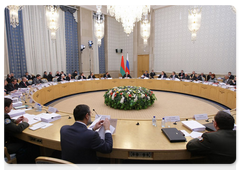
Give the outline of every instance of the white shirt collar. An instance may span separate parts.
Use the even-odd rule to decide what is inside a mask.
[[[88,126],[84,123],[80,121],[75,121],[75,122],[85,125],[86,127]]]

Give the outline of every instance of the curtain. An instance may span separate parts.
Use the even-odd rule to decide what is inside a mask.
[[[65,27],[65,23],[64,12],[59,8],[59,27],[56,33],[56,40],[51,39],[50,31],[47,27],[46,16],[45,6],[26,6],[22,9],[23,17],[23,27],[24,31],[25,47],[27,63],[27,69],[30,74],[38,74],[42,75],[44,71],[53,72],[54,76],[56,71],[62,71],[66,72],[66,54]]]
[[[79,56],[78,36],[77,23],[74,18],[73,14],[67,10],[65,12],[65,29],[66,47],[66,69],[67,73],[73,73],[75,69],[76,70],[79,70],[79,59],[78,54]]]
[[[18,12],[19,22],[19,26],[18,26],[15,28],[13,28],[10,24],[9,10],[6,7],[5,9],[5,21],[7,40],[8,56],[10,72],[15,74],[14,78],[21,78],[25,73],[27,69],[26,64],[26,60],[24,42],[23,30],[22,15],[22,11],[20,11]],[[4,62],[7,64],[8,61]]]
[[[99,63],[99,73],[105,73],[106,72],[105,67],[105,52],[104,48],[105,50],[104,38],[104,36],[101,40],[101,45],[102,46],[98,47]]]
[[[5,18],[4,21],[4,75],[6,76],[6,75],[10,73],[9,65],[8,52],[7,40],[6,31],[6,27]],[[7,78],[5,77],[3,77],[5,78]]]

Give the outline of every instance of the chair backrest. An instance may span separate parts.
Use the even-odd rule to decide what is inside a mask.
[[[5,159],[7,163],[12,164],[16,164],[17,162],[16,158],[16,154],[11,154],[11,156],[8,152],[6,147],[4,147],[4,157],[6,157],[6,159]]]
[[[37,157],[35,161],[37,166],[38,170],[48,170],[52,169],[63,170],[80,170],[80,168],[75,164],[61,159],[53,158],[42,156],[38,157]]]
[[[30,84],[32,84],[32,79],[29,79],[28,82]]]
[[[78,75],[76,75],[75,77],[76,81],[78,79]]]
[[[49,81],[45,78],[41,78],[41,80],[45,83],[47,83]]]
[[[53,82],[57,82],[57,79],[59,79],[54,77],[52,80]]]

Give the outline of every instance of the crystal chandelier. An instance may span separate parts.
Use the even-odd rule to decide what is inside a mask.
[[[148,41],[147,41],[150,36],[150,17],[148,20],[148,15],[145,15],[142,20],[140,24],[140,34],[144,41],[144,45],[147,45]]]
[[[104,16],[101,11],[102,6],[100,5],[96,5],[97,9],[97,13],[95,13],[93,14],[94,22],[94,33],[96,37],[98,40],[98,45],[100,48],[101,44],[101,39],[103,38],[104,34]]]
[[[13,28],[17,28],[15,27],[19,25],[18,12],[20,10],[22,10],[23,6],[19,5],[10,5],[6,7],[8,8],[10,12],[9,11],[10,19],[10,26],[11,24]]]
[[[47,25],[49,29],[51,32],[51,39],[56,39],[56,32],[59,27],[59,21],[58,23],[59,17],[59,6],[53,5],[47,5],[46,7],[46,11]]]
[[[122,22],[122,25],[124,29],[124,32],[129,36],[130,33],[133,32],[133,27],[135,26],[135,22],[137,22],[141,20],[142,16],[148,14],[149,11],[150,13],[150,5],[137,5],[131,6],[111,5],[107,5],[107,11],[111,16],[115,16],[115,18],[118,22]]]
[[[238,16],[237,27],[240,28],[240,0],[229,0],[231,4],[233,10]]]
[[[191,39],[194,43],[196,40],[196,35],[198,34],[196,34],[199,29],[201,25],[201,12],[202,8],[197,8],[193,7],[195,8],[190,9],[188,14],[188,27],[191,33],[192,33],[191,38]]]

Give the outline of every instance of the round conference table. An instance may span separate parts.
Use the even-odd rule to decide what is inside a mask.
[[[231,109],[231,114],[236,118],[236,111],[233,109],[236,108],[236,92],[219,87],[198,83],[168,80],[146,79],[108,79],[104,80],[79,81],[64,83],[59,83],[56,85],[45,87],[33,93],[32,97],[34,101],[43,105],[49,102],[62,97],[79,93],[106,90],[113,87],[122,86],[139,86],[154,90],[168,91],[193,95],[196,96],[211,100],[226,106]],[[113,151],[109,154],[96,153],[100,157],[111,158],[112,160],[127,159],[154,160],[181,160],[194,159],[186,149],[186,143],[192,139],[191,137],[186,137],[187,142],[170,143],[161,130],[161,122],[157,120],[157,127],[152,126],[152,120],[138,120],[137,118],[134,120],[118,119],[115,133],[113,135]],[[59,111],[59,113],[62,117],[58,120],[54,121],[52,126],[45,129],[40,129],[33,131],[28,128],[24,130],[22,134],[17,135],[17,137],[23,140],[40,146],[44,148],[48,148],[56,150],[61,150],[60,139],[60,130],[63,125],[71,125],[74,123],[74,119],[69,119],[67,115],[71,115],[73,114]],[[178,121],[176,125],[172,124],[170,125],[180,130],[185,130],[189,133],[192,133]],[[26,113],[35,114],[39,114],[39,112],[35,112],[35,110],[30,110]],[[213,120],[213,115],[208,115],[210,121]],[[206,123],[205,120],[198,120],[202,124]],[[188,120],[193,119],[193,115],[189,115]],[[187,119],[179,117],[181,121]],[[103,115],[105,113],[98,113]]]

